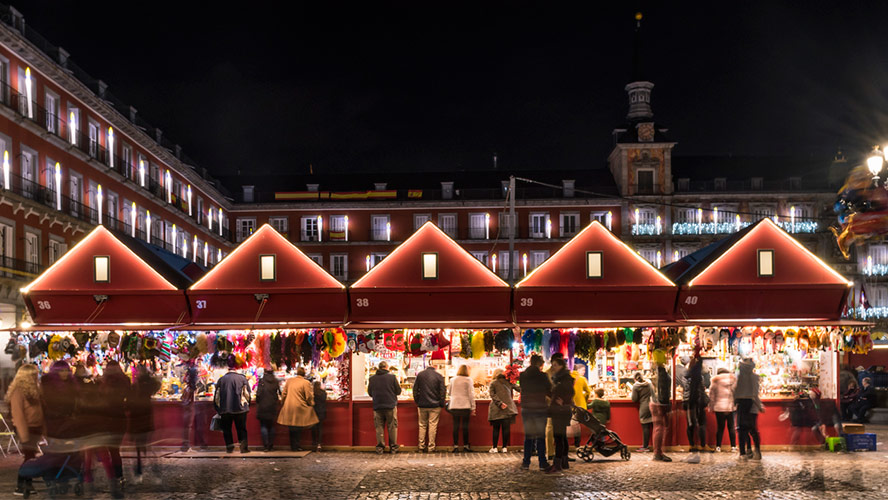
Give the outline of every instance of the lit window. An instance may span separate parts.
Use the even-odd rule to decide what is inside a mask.
[[[422,279],[438,279],[438,253],[422,253]]]
[[[110,256],[94,256],[94,278],[95,282],[106,283],[110,281]]]
[[[602,278],[602,252],[587,252],[587,278]]]
[[[260,281],[276,281],[276,255],[260,255]]]
[[[774,276],[774,250],[757,250],[758,260],[758,275],[764,277]]]

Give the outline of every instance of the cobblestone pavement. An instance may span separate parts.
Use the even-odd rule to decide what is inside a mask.
[[[300,459],[256,458],[262,453],[256,452],[249,458],[206,459],[160,458],[151,460],[144,484],[132,484],[132,460],[125,459],[128,480],[127,499],[300,499],[385,500],[568,499],[875,499],[888,499],[888,451],[866,453],[782,452],[766,453],[762,462],[739,462],[732,453],[704,454],[700,465],[680,462],[687,454],[673,453],[674,463],[651,462],[649,454],[635,454],[629,462],[606,460],[575,464],[561,476],[547,476],[536,470],[521,471],[519,453],[497,454],[480,453],[462,454],[439,453],[431,455],[412,453],[378,456],[372,453],[344,452],[314,453]],[[0,498],[11,498],[19,458],[11,457],[0,460]],[[87,498],[109,498],[106,484],[99,469],[96,473],[96,493]],[[38,484],[38,498],[48,498],[44,487]]]

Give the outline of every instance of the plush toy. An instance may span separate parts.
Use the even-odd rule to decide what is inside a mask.
[[[485,352],[484,331],[477,331],[473,333],[471,342],[472,358],[477,360],[482,358]]]

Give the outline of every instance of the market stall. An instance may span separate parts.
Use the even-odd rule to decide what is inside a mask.
[[[375,446],[372,406],[366,391],[366,381],[380,360],[387,360],[403,385],[398,408],[399,443],[414,447],[417,443],[417,410],[412,398],[411,390],[414,374],[433,363],[446,378],[453,376],[461,363],[467,365],[475,382],[477,404],[471,427],[471,444],[482,447],[490,444],[490,428],[487,423],[486,387],[494,368],[508,369],[521,353],[516,347],[512,329],[511,288],[432,223],[427,223],[349,288],[350,312],[348,330],[356,335],[356,352],[352,357],[353,371],[354,445],[369,447]],[[438,433],[438,446],[443,447],[451,444],[451,418],[442,412]],[[517,369],[513,367],[509,374],[517,376]]]
[[[675,317],[688,325],[687,340],[678,350],[676,358],[680,362],[692,355],[693,346],[699,346],[707,374],[714,375],[719,366],[733,371],[741,357],[751,357],[755,362],[760,376],[765,413],[758,419],[764,445],[789,445],[788,423],[777,420],[789,398],[816,386],[826,399],[835,399],[838,373],[837,351],[857,337],[867,334],[864,323],[843,321],[840,317],[851,283],[820,260],[812,253],[769,219],[763,219],[732,236],[714,243],[666,267],[663,272],[680,286]],[[673,435],[679,443],[687,443],[684,433],[684,415],[677,411]],[[682,377],[683,368],[678,366],[677,377]],[[682,399],[679,388],[675,398]]]
[[[671,346],[670,340],[677,341],[675,324],[670,321],[677,292],[677,286],[599,223],[593,222],[515,286],[514,304],[517,322],[523,333],[525,349],[540,351],[547,359],[553,351],[564,351],[571,365],[579,359],[589,367],[586,375],[591,385],[604,388],[612,409],[612,418],[609,428],[616,431],[626,443],[640,445],[642,439],[637,406],[629,399],[634,373],[640,371],[650,379],[656,368],[649,354],[650,348]],[[568,341],[566,350],[553,346],[552,338],[561,339],[566,337]]]

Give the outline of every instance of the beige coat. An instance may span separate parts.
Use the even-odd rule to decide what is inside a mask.
[[[282,407],[278,417],[277,423],[285,426],[298,427],[310,427],[318,423],[319,421],[313,409],[314,401],[313,391],[311,383],[303,377],[296,376],[287,380],[283,388],[282,395]]]

